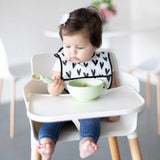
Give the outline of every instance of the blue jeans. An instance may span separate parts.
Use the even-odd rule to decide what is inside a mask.
[[[95,141],[96,144],[100,135],[100,118],[92,118],[90,119],[81,119],[79,120],[80,124],[80,140],[84,139],[85,138],[89,138]],[[39,136],[39,141],[43,138],[47,138],[52,140],[55,144],[57,142],[60,132],[63,126],[69,122],[65,121],[67,122],[62,122],[46,123],[42,123],[41,128],[40,127],[38,138]]]

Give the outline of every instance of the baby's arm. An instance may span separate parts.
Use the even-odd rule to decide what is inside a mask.
[[[52,77],[50,77],[54,80],[53,83],[48,84],[48,91],[51,95],[56,96],[57,96],[61,93],[63,92],[64,88],[64,83],[62,79],[60,77],[60,72],[56,71],[53,71]]]
[[[107,117],[107,121],[112,122],[118,121],[120,116],[109,116],[111,117]],[[111,88],[115,88],[116,87],[115,76],[113,72],[112,83]]]

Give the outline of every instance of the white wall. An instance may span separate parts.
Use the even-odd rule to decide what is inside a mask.
[[[52,52],[57,50],[58,46],[60,46],[60,41],[55,40],[44,36],[44,30],[51,30],[55,31],[58,30],[59,21],[62,15],[76,8],[81,7],[85,7],[91,4],[92,0],[82,0],[78,1],[72,0],[57,0],[59,1],[51,0],[13,0],[15,1],[7,0],[0,0],[0,35],[5,43],[8,54],[9,62],[11,64],[29,61],[31,56],[37,53],[42,52]],[[118,13],[113,20],[113,22],[126,22],[128,19],[128,13],[126,14],[128,7],[124,8],[121,2],[125,0],[119,0],[118,2],[114,0],[118,9]],[[16,56],[19,59],[12,59]],[[127,0],[124,1],[128,4]],[[130,5],[125,5],[128,6]]]
[[[0,0],[0,36],[3,40],[8,54],[9,64],[11,65],[23,63],[30,62],[31,56],[38,53],[49,53],[56,52],[61,45],[60,38],[59,40],[44,36],[44,32],[48,30],[53,31],[58,31],[59,20],[64,14],[73,10],[80,7],[85,7],[91,4],[95,0],[81,0],[79,1],[73,0],[14,0]],[[110,20],[109,24],[111,28],[115,28],[119,30],[126,27],[126,30],[132,30],[131,34],[117,37],[110,38],[111,44],[111,48],[117,51],[119,55],[120,64],[126,67],[135,65],[139,63],[149,56],[154,55],[159,55],[160,27],[160,9],[159,11],[160,1],[158,0],[113,0],[113,1],[117,8],[117,15]],[[10,82],[6,81],[3,88],[2,102],[9,101],[10,96],[9,91],[10,86]],[[22,99],[22,90],[23,86],[27,79],[24,79],[18,82],[16,95],[17,99]]]
[[[89,1],[84,0],[78,1],[70,0],[66,1],[62,0],[54,1],[56,0],[13,0],[15,1],[7,0],[0,0],[0,35],[3,39],[7,49],[8,53],[9,62],[10,64],[15,63],[20,63],[20,61],[24,62],[25,61],[29,61],[32,55],[41,52],[52,52],[54,47],[52,46],[58,46],[57,41],[52,40],[44,36],[43,32],[48,29],[52,30],[56,30],[59,24],[59,20],[63,14],[79,6],[85,6],[89,4]],[[17,55],[18,59],[12,59]]]
[[[133,35],[131,41],[131,65],[134,66],[138,65],[149,58],[155,56],[160,56],[160,44],[159,46],[160,38],[160,11],[159,7],[160,5],[160,1],[158,0],[151,0],[153,1],[147,0],[132,0],[131,3],[132,8],[131,12],[131,16],[132,28],[134,28],[135,31],[136,29],[136,34]]]
[[[44,36],[44,32],[48,30],[53,31],[57,31],[60,19],[64,14],[73,10],[76,8],[89,6],[94,0],[79,0],[81,1],[73,0],[57,0],[59,1],[53,0],[0,0],[0,35],[5,45],[9,62],[10,65],[19,64],[23,63],[30,62],[32,55],[39,53],[49,53],[56,52],[61,45],[61,41],[56,39]],[[129,23],[129,0],[113,0],[117,8],[117,14],[110,22],[110,26],[117,26],[120,24],[125,23],[125,24]],[[11,82],[5,80],[3,87],[3,91],[1,99],[2,103],[10,100],[10,94]],[[16,99],[22,99],[22,89],[24,85],[31,77],[28,77],[19,81],[18,81],[16,89],[17,89],[16,94]],[[124,53],[128,53],[128,48],[127,50],[128,42],[125,49],[118,44],[117,50]],[[116,45],[112,45],[112,48],[116,49]]]

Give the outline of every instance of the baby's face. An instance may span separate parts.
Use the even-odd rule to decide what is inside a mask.
[[[94,52],[97,48],[92,45],[89,40],[88,35],[87,35],[83,32],[76,32],[76,33],[69,35],[64,35],[63,38],[63,42],[64,54],[66,59],[73,62],[74,63],[81,63],[90,60],[94,53]]]

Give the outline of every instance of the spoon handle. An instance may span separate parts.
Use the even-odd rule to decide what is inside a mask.
[[[55,80],[52,80],[52,79],[42,75],[39,73],[33,73],[32,78],[36,80],[40,80],[47,84],[51,83]]]

